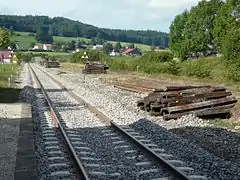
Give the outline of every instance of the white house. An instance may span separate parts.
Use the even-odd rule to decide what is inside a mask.
[[[113,56],[120,56],[120,53],[114,50],[108,55]]]
[[[39,50],[43,49],[43,45],[39,43],[37,44],[35,44],[33,48],[33,50]]]
[[[103,49],[103,45],[96,44],[98,45],[93,46],[93,50],[102,50]]]
[[[43,44],[43,50],[52,50],[52,44]]]

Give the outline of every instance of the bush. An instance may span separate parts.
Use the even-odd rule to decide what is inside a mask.
[[[226,61],[231,63],[234,62],[238,61],[240,57],[240,29],[232,29],[226,36],[224,41],[223,48],[223,54]]]
[[[153,62],[167,62],[172,60],[173,58],[173,53],[172,53],[169,51],[161,51],[157,52],[149,52],[144,55],[141,59],[144,61]]]
[[[197,77],[201,78],[210,77],[211,75],[212,70],[215,66],[217,62],[216,59],[212,58],[214,59],[209,58],[206,58],[202,59],[186,61],[181,64],[183,73],[184,75],[192,77]]]
[[[235,62],[237,63],[232,64],[225,69],[226,78],[229,80],[231,80],[235,82],[240,82],[240,62]]]
[[[174,75],[178,75],[181,71],[179,64],[179,63],[174,60],[172,60],[168,62],[167,71],[169,73]]]

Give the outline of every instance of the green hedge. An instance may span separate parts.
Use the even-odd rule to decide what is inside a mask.
[[[160,51],[158,52],[149,52],[145,54],[142,56],[142,60],[146,61],[157,62],[157,63],[160,62],[167,62],[172,60],[173,58],[173,53],[172,53],[169,51]]]
[[[141,57],[110,57],[98,51],[88,51],[89,60],[96,60],[101,61],[107,64],[110,68],[110,70],[117,71],[125,71],[136,72],[138,67],[139,72],[150,74],[156,74],[163,73],[176,75],[183,76],[212,79],[217,81],[228,80],[238,82],[240,82],[240,61],[238,64],[238,61],[230,66],[226,66],[226,61],[222,58],[217,57],[197,59],[198,60],[190,60],[181,62],[179,61],[174,61],[172,54],[167,51],[157,52],[150,52]],[[79,52],[72,55],[70,59],[71,62],[76,62],[83,63],[84,59],[82,59],[83,52]]]

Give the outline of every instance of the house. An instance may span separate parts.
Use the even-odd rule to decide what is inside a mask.
[[[34,45],[33,50],[39,50],[43,49],[43,45],[39,43],[38,43]]]
[[[91,49],[96,50],[102,50],[103,49],[103,45],[100,45],[98,44],[92,47],[94,48]]]
[[[141,51],[139,49],[135,48],[129,48],[122,52],[123,55],[128,56],[138,56],[142,55]]]
[[[115,50],[114,50],[108,55],[113,56],[120,56],[121,54]]]
[[[0,51],[0,59],[1,63],[11,63],[11,59],[13,55],[13,51]]]
[[[43,50],[47,51],[51,51],[52,49],[52,44],[43,44]]]

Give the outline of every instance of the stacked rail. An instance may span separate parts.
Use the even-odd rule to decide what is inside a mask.
[[[108,69],[110,68],[106,65],[99,62],[87,62],[85,65],[84,69],[82,71],[83,74],[103,74],[101,73],[105,74],[107,73],[107,69]]]
[[[193,114],[199,117],[218,115],[231,115],[231,110],[235,105],[237,101],[235,97],[233,96],[231,92],[227,91],[224,87],[202,86],[168,86],[165,90],[161,89],[155,90],[153,91],[147,96],[137,102],[137,106],[143,110],[150,112],[151,115],[159,116],[162,115],[164,120],[175,119],[188,114]]]

